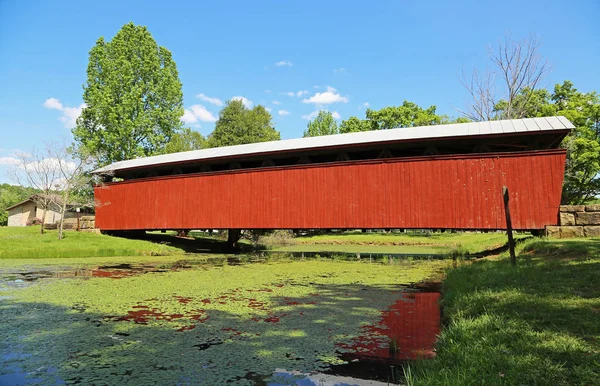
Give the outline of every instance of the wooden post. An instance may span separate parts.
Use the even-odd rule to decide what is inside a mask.
[[[509,207],[509,193],[508,189],[505,185],[502,189],[503,195],[504,206],[506,219],[506,223],[508,240],[511,262],[512,266],[516,266],[516,262],[515,247],[512,229],[512,225]]]

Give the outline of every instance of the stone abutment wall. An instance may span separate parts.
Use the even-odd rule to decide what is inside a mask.
[[[546,233],[548,237],[559,238],[588,237],[600,237],[600,205],[565,205],[560,206],[559,217],[559,226],[546,226]]]

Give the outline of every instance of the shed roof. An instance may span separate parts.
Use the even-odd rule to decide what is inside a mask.
[[[36,200],[41,199],[47,198],[51,203],[58,205],[62,205],[63,199],[61,195],[53,193],[54,194],[45,195],[42,193],[37,193],[20,202],[13,205],[4,209],[6,211],[10,210],[25,204],[29,202],[36,202]],[[68,203],[68,207],[81,206],[86,206],[78,203]]]
[[[255,155],[290,151],[307,150],[342,146],[418,140],[445,139],[456,137],[478,137],[507,134],[524,133],[538,134],[545,132],[571,130],[575,126],[568,120],[560,115],[555,117],[547,117],[449,124],[430,126],[423,126],[374,131],[370,131],[302,138],[247,144],[182,152],[141,158],[116,162],[98,169],[93,173],[102,173],[176,163],[240,156]]]

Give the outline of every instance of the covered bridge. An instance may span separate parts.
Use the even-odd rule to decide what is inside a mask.
[[[219,229],[354,229],[358,228],[481,229],[502,229],[506,227],[501,191],[503,186],[510,188],[512,221],[514,229],[535,230],[557,224],[566,156],[566,151],[558,145],[574,126],[564,116],[403,128],[276,141],[176,153],[117,162],[95,171],[105,177],[105,184],[94,189],[99,204],[96,211],[96,225],[103,230]]]

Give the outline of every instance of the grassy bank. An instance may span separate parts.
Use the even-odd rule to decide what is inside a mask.
[[[307,244],[318,245],[348,245],[391,246],[424,246],[445,248],[452,249],[460,247],[466,252],[473,253],[497,248],[506,244],[506,234],[501,232],[485,233],[469,233],[465,232],[449,233],[424,233],[420,232],[402,233],[364,233],[356,231],[343,233],[294,238],[294,244],[307,245]],[[530,237],[528,234],[517,234],[516,238]]]
[[[520,249],[518,267],[512,269],[507,259],[482,261],[450,270],[443,284],[443,310],[447,324],[438,340],[438,354],[434,360],[418,362],[407,371],[408,383],[417,385],[494,384],[521,384],[586,385],[597,384],[600,377],[600,239],[564,241],[527,241]]]
[[[135,240],[113,237],[94,233],[67,231],[63,240],[57,240],[57,231],[48,230],[41,236],[38,227],[0,227],[0,259],[21,258],[64,258],[98,256],[132,256],[165,255],[184,252],[175,247],[165,245],[142,240]]]

